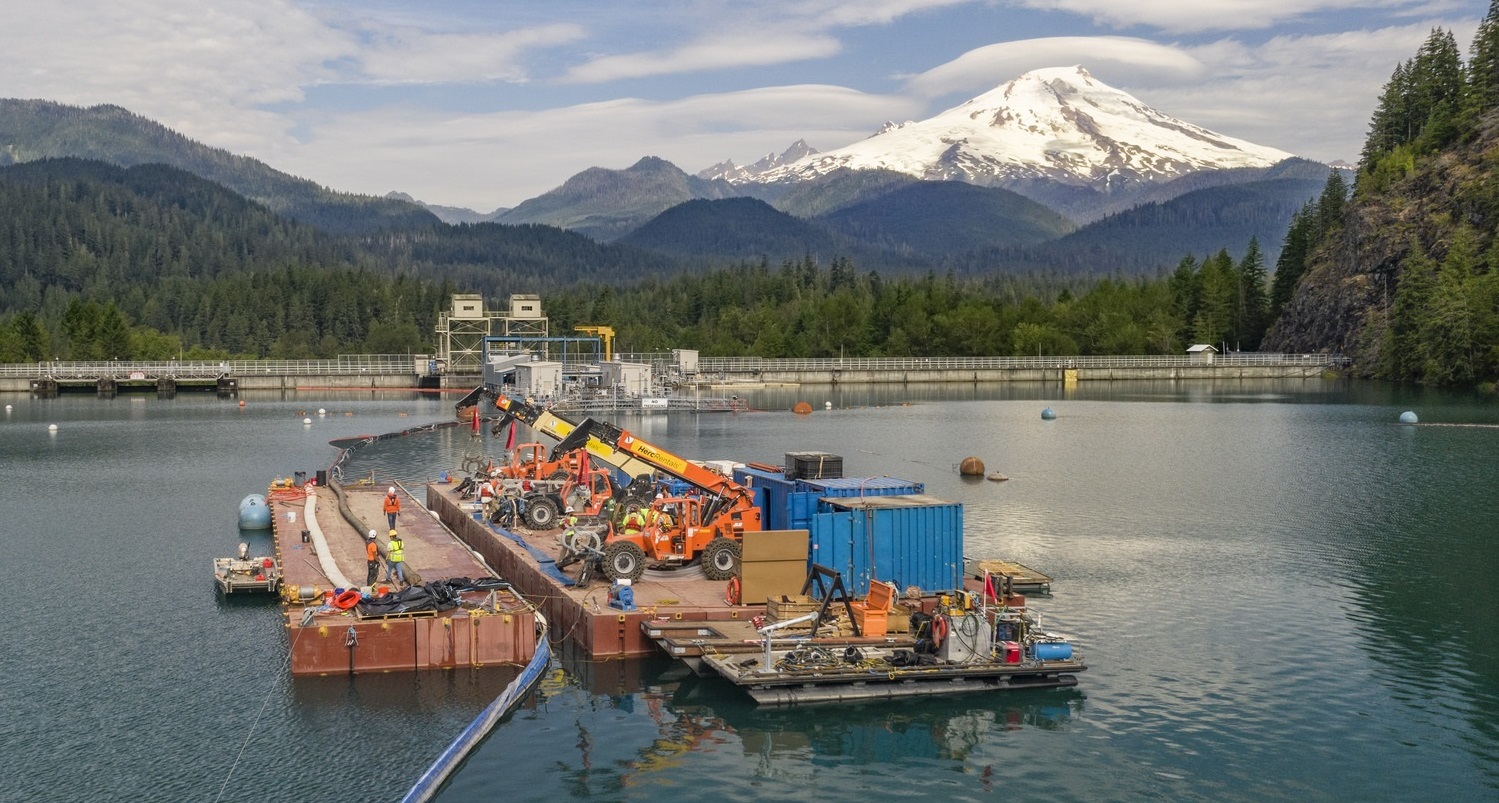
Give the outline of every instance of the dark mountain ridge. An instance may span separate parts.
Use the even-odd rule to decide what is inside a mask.
[[[397,200],[337,192],[276,170],[259,161],[198,143],[149,119],[112,104],[84,108],[40,100],[0,99],[0,166],[50,158],[73,157],[96,160],[125,167],[155,163],[169,165],[223,185],[281,215],[330,232],[345,233],[426,226],[439,222],[435,215],[418,206]]]

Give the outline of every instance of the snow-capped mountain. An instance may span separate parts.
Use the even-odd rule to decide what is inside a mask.
[[[780,154],[770,153],[753,164],[743,167],[736,166],[732,159],[721,162],[697,173],[697,177],[705,179],[721,179],[734,183],[756,181],[757,177],[773,170],[796,162],[802,159],[820,153],[803,139],[799,139]]]
[[[986,186],[1014,186],[1037,182],[1054,182],[1106,193],[1145,183],[1168,181],[1196,171],[1267,167],[1293,156],[1289,153],[1229,137],[1166,115],[1122,91],[1100,82],[1080,66],[1031,71],[997,88],[928,119],[899,125],[887,124],[869,138],[835,150],[807,155],[792,163],[764,169],[737,168],[741,175],[723,175],[730,182],[778,183],[811,180],[842,168],[891,170],[930,180],[958,180]]]

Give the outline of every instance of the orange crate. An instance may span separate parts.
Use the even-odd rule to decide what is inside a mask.
[[[882,637],[887,635],[888,629],[888,612],[884,611],[868,610],[863,603],[851,603],[854,619],[858,626],[861,635],[871,637]]]

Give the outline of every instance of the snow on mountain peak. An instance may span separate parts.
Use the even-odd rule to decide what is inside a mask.
[[[931,180],[959,180],[982,185],[1002,185],[1040,178],[1107,189],[1135,183],[1167,180],[1199,170],[1270,166],[1293,154],[1229,137],[1166,115],[1129,94],[1104,84],[1079,65],[1034,70],[926,120],[897,125],[887,124],[873,136],[838,149],[788,162],[783,154],[778,165],[727,180],[766,182],[811,179],[841,168],[891,170]]]

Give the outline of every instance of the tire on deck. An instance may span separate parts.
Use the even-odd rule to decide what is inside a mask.
[[[605,574],[610,580],[627,579],[633,581],[639,579],[645,568],[645,555],[640,547],[630,541],[613,541],[604,548],[603,566]]]
[[[538,530],[550,529],[556,526],[559,518],[559,510],[555,501],[547,496],[539,495],[527,499],[524,517],[527,524],[531,529]]]
[[[711,580],[726,580],[738,575],[742,547],[738,541],[718,535],[708,543],[703,552],[702,563],[705,574]]]

